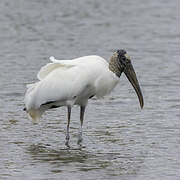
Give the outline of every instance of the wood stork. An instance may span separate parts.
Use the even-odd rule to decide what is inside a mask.
[[[37,75],[39,81],[33,84],[27,85],[27,91],[25,95],[25,107],[24,109],[28,114],[31,119],[36,120],[40,118],[44,111],[49,109],[63,106],[67,106],[68,118],[66,134],[66,145],[69,146],[69,127],[70,123],[71,109],[73,105],[80,105],[80,125],[78,137],[78,143],[82,143],[82,128],[84,116],[85,109],[89,99],[94,96],[100,98],[110,93],[117,84],[123,71],[134,88],[138,96],[141,108],[143,108],[144,103],[143,98],[139,84],[133,67],[130,59],[125,50],[117,50],[112,56],[109,63],[101,57],[95,55],[87,56],[82,57],[70,60],[57,60],[53,57],[50,57],[51,62],[46,65],[42,67]]]

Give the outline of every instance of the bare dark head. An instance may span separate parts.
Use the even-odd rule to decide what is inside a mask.
[[[124,72],[126,76],[134,88],[138,96],[141,108],[143,107],[144,103],[142,93],[137,79],[136,74],[134,70],[133,66],[131,62],[130,56],[128,56],[126,51],[122,49],[121,50],[117,50],[116,53],[118,60],[118,64],[119,70],[120,72]]]
[[[119,57],[124,56],[126,53],[126,51],[122,49],[116,51]]]
[[[128,56],[126,51],[122,49],[121,50],[117,50],[116,52],[118,57],[118,61],[121,73],[122,71],[123,73],[126,67],[128,62],[130,62],[130,57]]]

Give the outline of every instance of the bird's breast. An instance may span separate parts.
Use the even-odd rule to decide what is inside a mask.
[[[103,73],[101,77],[96,81],[96,86],[95,84],[96,90],[96,96],[100,98],[108,94],[112,91],[119,81],[119,78],[113,73],[109,71],[108,71],[104,73]]]

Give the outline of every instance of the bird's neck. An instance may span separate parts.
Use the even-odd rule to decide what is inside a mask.
[[[116,56],[112,56],[109,63],[109,70],[116,74],[116,76],[120,77],[122,72],[121,73],[118,61],[118,58]]]

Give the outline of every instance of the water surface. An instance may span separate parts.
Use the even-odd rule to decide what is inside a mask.
[[[0,179],[36,179],[40,180],[51,179],[56,180],[103,179],[134,179],[140,180],[149,179],[176,180],[180,179],[180,92],[180,53],[179,49],[180,39],[180,27],[179,22],[180,10],[180,4],[179,0],[169,1],[147,1],[139,0],[113,1],[82,0],[74,1],[70,0],[60,1],[34,0],[30,1],[20,0],[15,1],[7,0],[0,2],[0,56],[0,128]],[[140,109],[136,95],[126,77],[122,75],[120,83],[110,95],[101,100],[94,99],[90,100],[85,117],[83,135],[84,139],[83,146],[79,147],[76,143],[79,124],[79,107],[73,108],[70,133],[71,137],[71,148],[67,149],[65,145],[66,109],[62,108],[48,111],[37,125],[28,120],[26,113],[22,110],[24,106],[23,99],[27,84],[37,81],[36,75],[42,65],[48,62],[48,57],[52,55],[59,59],[69,59],[85,55],[95,54],[104,57],[108,61],[114,49],[125,48],[131,57],[144,95],[145,103],[144,110]]]

